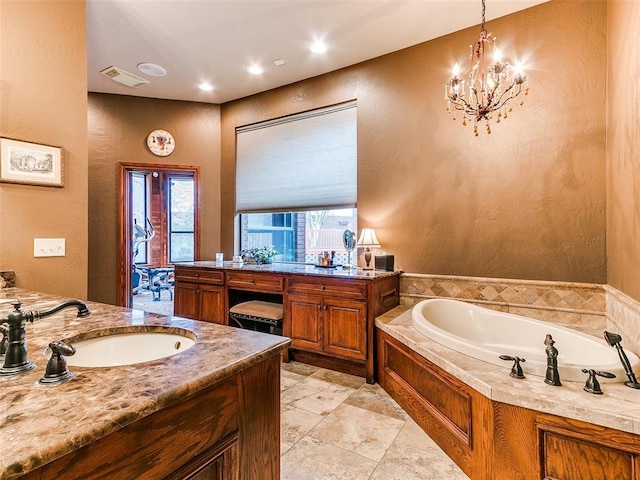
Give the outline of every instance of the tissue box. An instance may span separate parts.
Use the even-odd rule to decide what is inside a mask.
[[[380,256],[375,256],[375,269],[377,270],[394,271],[394,255],[382,255]]]

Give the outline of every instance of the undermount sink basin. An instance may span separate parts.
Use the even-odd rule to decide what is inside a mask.
[[[66,339],[65,343],[76,346],[76,353],[72,356],[65,356],[68,366],[91,367],[111,367],[136,364],[169,357],[186,351],[195,344],[195,334],[187,330],[175,327],[152,327],[146,326],[139,329],[128,327],[120,329],[90,332],[82,336]],[[51,356],[48,347],[45,352],[46,357]]]

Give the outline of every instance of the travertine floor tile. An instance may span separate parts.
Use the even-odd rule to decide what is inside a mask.
[[[314,366],[298,362],[293,361],[285,364],[283,361],[281,370],[289,372],[297,373],[301,375],[307,376],[312,374],[320,368]]]
[[[281,480],[367,480],[376,467],[377,462],[328,444],[319,442],[313,439],[305,437],[281,457]]]
[[[281,409],[281,442],[286,444],[291,447],[296,443],[325,417],[288,405],[283,405]]]
[[[308,377],[305,375],[288,371],[283,369],[281,372],[281,392],[287,389]]]
[[[410,418],[402,408],[377,384],[372,385],[364,384],[355,392],[346,399],[344,403],[350,405],[358,407],[401,420],[406,420]]]
[[[373,473],[368,480],[470,480],[445,454],[430,453],[408,446],[393,444],[384,456]]]
[[[334,384],[356,389],[365,384],[365,380],[364,378],[330,370],[323,369],[319,369],[311,375],[311,377],[329,382]]]
[[[354,406],[342,404],[322,420],[307,436],[316,440],[321,443],[336,446],[343,449],[379,462],[405,423],[404,421],[376,413]]]
[[[291,387],[282,393],[281,398],[281,402],[286,405],[290,405],[314,413],[321,415],[326,415],[339,405],[350,395],[355,391],[355,388],[346,387],[311,377],[309,377],[304,380]]]
[[[437,445],[421,428],[414,420],[409,417],[407,421],[396,438],[393,443],[399,445],[404,445],[426,451],[434,452],[438,453],[439,451],[444,456],[446,456]]]

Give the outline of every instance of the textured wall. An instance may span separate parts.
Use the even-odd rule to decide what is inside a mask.
[[[604,1],[554,1],[488,23],[487,28],[496,34],[504,52],[527,54],[532,89],[524,108],[517,108],[508,120],[493,126],[493,133],[475,138],[470,127],[465,128],[447,116],[442,96],[450,67],[457,60],[463,62],[479,28],[470,29],[309,80],[222,105],[222,240],[225,251],[233,249],[235,127],[355,98],[358,102],[358,193],[359,227],[374,226],[383,248],[396,256],[396,263],[407,272],[605,283],[606,279],[605,242],[605,121],[606,5]]]
[[[118,261],[118,231],[117,162],[200,166],[200,199],[201,229],[200,244],[201,260],[211,260],[219,249],[220,231],[219,159],[220,155],[220,107],[216,105],[103,94],[90,93],[88,103],[89,151],[89,296],[91,300],[114,304],[117,302]],[[172,133],[176,142],[175,150],[170,156],[161,158],[150,153],[146,146],[147,134],[156,129],[163,129]]]
[[[617,1],[610,0],[608,4],[608,62],[607,161],[607,240],[608,284],[640,301],[640,85],[638,81],[640,74],[640,48],[637,43],[640,36],[640,4],[636,1]]]
[[[16,270],[16,286],[64,296],[86,298],[87,290],[87,193],[86,50],[85,3],[76,1],[35,1],[23,2],[2,0],[0,4],[0,136],[53,145],[62,147],[64,156],[64,189],[0,183],[0,270]],[[35,237],[66,237],[66,257],[33,258],[33,241]]]

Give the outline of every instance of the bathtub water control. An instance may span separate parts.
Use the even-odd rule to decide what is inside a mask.
[[[510,376],[515,378],[522,379],[526,378],[523,372],[522,368],[520,364],[522,362],[526,362],[526,360],[517,356],[501,355],[498,357],[503,360],[509,361],[513,361],[514,363],[510,372]]]
[[[524,357],[528,360],[522,366],[524,374],[540,376],[544,378],[547,370],[547,358],[543,341],[549,333],[558,347],[557,365],[559,377],[564,381],[584,382],[583,368],[609,372],[616,375],[615,379],[601,378],[603,383],[620,382],[627,377],[615,349],[607,345],[603,339],[551,323],[489,309],[465,302],[454,300],[437,298],[421,301],[412,310],[412,324],[421,334],[438,343],[456,351],[498,366],[505,366],[499,356],[504,355]],[[637,369],[640,364],[640,359],[631,352],[627,352],[629,364],[632,369]]]

